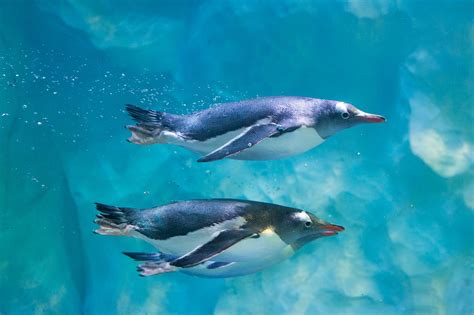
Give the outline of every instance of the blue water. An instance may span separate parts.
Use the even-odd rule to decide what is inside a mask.
[[[474,125],[474,3],[470,1],[343,0],[337,1],[257,0],[121,1],[69,0],[60,2],[4,0],[0,4],[0,314],[474,314]],[[311,243],[291,258],[260,273],[237,278],[205,279],[174,273],[145,278],[137,277],[134,263],[120,252],[152,250],[146,243],[133,239],[93,235],[94,202],[145,207],[193,198],[221,198],[226,197],[270,202],[305,209],[346,228],[340,235]],[[263,162],[225,160],[212,163],[196,163],[197,155],[173,146],[137,146],[124,142],[129,133],[122,127],[131,121],[123,110],[125,102],[176,113],[187,113],[209,107],[213,103],[270,95],[297,95],[345,101],[389,119],[385,124],[359,126],[342,132],[310,152],[284,160]]]

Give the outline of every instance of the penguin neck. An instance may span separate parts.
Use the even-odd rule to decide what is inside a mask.
[[[297,241],[293,242],[293,243],[289,245],[294,252],[298,251],[301,247],[302,247],[307,243],[305,243],[298,241]]]
[[[314,127],[320,136],[324,140],[342,130],[352,127],[355,124],[349,120],[344,120],[338,119],[338,114],[336,114],[331,106],[317,105],[313,107]]]
[[[315,120],[314,128],[322,139],[326,140],[326,139],[340,131],[349,127],[343,124],[342,124],[336,120],[332,119],[330,115],[326,113],[322,112],[320,112]]]
[[[323,124],[316,124],[314,128],[320,137],[324,140],[325,140],[331,136],[338,131],[333,130],[327,126]]]
[[[330,108],[321,104],[320,102],[312,103],[311,110],[310,114],[313,120],[312,126],[316,131],[319,136],[324,140],[325,140],[329,137],[336,132],[336,131],[331,128],[332,127],[328,118],[330,115]]]
[[[318,238],[319,237],[309,236],[307,237],[305,237],[297,239],[297,240],[290,244],[291,247],[295,252],[301,248],[305,245]]]

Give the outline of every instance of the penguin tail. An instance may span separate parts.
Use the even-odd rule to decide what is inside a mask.
[[[135,209],[111,206],[99,203],[96,203],[96,209],[100,212],[96,216],[94,223],[98,224],[99,228],[94,231],[96,234],[105,235],[128,235],[135,230],[139,228],[133,224],[134,220],[134,215]]]
[[[137,266],[137,270],[140,276],[149,276],[164,273],[176,271],[177,267],[171,265],[171,263],[176,257],[167,254],[161,253],[152,253],[130,252],[122,252],[127,256],[137,261],[144,262]]]
[[[165,143],[164,137],[162,135],[162,131],[166,129],[170,129],[173,120],[175,116],[167,113],[158,111],[143,109],[137,106],[129,104],[126,104],[126,111],[136,123],[136,125],[129,125],[125,127],[132,132],[132,136],[126,140],[132,143],[144,145],[158,143]]]

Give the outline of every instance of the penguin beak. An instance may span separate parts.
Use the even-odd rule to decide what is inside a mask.
[[[344,227],[337,225],[330,224],[327,224],[319,226],[319,234],[323,236],[330,236],[335,235],[345,230]]]
[[[373,114],[362,112],[364,111],[359,111],[355,117],[360,121],[362,122],[369,123],[378,123],[385,122],[386,120],[386,118],[380,115]]]

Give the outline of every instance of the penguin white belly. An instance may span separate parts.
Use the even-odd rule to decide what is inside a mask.
[[[310,127],[300,127],[294,131],[286,133],[277,137],[270,137],[263,140],[252,147],[244,150],[239,153],[228,157],[232,159],[251,160],[267,160],[278,159],[302,153],[307,151],[315,147],[324,142],[315,129]],[[190,140],[185,140],[173,134],[169,133],[166,137],[166,143],[179,145],[193,151],[204,155],[208,154],[244,133],[249,128],[243,128],[203,141]]]
[[[270,230],[264,230],[257,239],[250,237],[238,242],[229,248],[212,258],[213,261],[226,262],[239,262],[265,258],[274,256],[279,254],[288,244],[281,240],[277,234]],[[230,228],[238,228],[236,225],[242,226],[242,218],[226,221],[223,223],[219,224],[192,232],[184,236],[178,236],[170,238],[166,240],[153,240],[145,239],[159,250],[168,254],[179,256],[185,255],[200,246],[212,240],[218,232]]]
[[[245,219],[241,217],[229,220],[179,236],[172,237],[165,240],[157,240],[148,238],[140,233],[134,232],[130,235],[144,240],[151,244],[161,252],[179,257],[188,253],[210,241],[221,231],[229,229],[236,229],[245,224]],[[257,238],[250,237],[238,242],[232,246],[212,258],[213,261],[226,262],[242,262],[269,258],[280,255],[281,251],[288,246],[274,231],[268,229],[261,232]]]
[[[319,145],[324,141],[313,127],[301,127],[294,131],[286,133],[278,137],[269,137],[254,146],[239,153],[229,158],[247,160],[269,160],[282,158],[303,153]]]
[[[259,234],[259,237],[255,238],[250,237],[240,241],[213,258],[212,260],[229,262],[246,261],[257,259],[262,259],[268,257],[272,257],[280,254],[282,250],[288,246],[275,232],[270,229],[266,229]]]
[[[206,277],[212,277],[216,278],[221,277],[230,277],[246,275],[260,271],[280,262],[291,256],[295,252],[289,244],[288,245],[279,252],[271,256],[263,257],[257,255],[250,259],[245,261],[230,263],[221,267],[212,269],[208,268],[210,264],[206,263],[191,268],[181,269],[180,271],[188,274]]]

